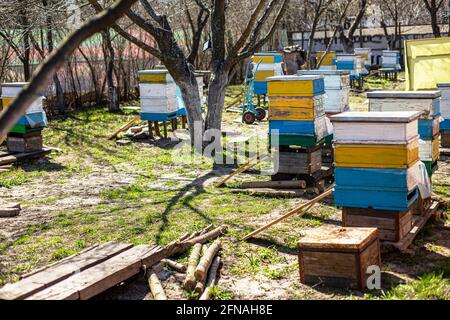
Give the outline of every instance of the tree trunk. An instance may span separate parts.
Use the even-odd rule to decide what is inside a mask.
[[[109,29],[103,33],[106,50],[105,60],[106,66],[106,75],[108,86],[108,94],[109,108],[108,108],[110,112],[117,112],[120,110],[117,91],[117,88],[114,83],[114,70],[115,52],[111,42],[111,39]]]
[[[433,11],[431,14],[431,22],[433,33],[435,38],[437,38],[441,37],[440,30],[438,23],[437,13],[438,9],[434,10]]]
[[[229,76],[229,70],[221,68],[212,74],[209,85],[209,91],[207,101],[208,110],[206,120],[206,129],[216,129],[221,130],[222,119],[222,115],[225,99],[225,91],[228,84]]]

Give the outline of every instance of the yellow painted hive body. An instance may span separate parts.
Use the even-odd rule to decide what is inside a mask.
[[[419,159],[419,144],[418,140],[414,140],[414,141],[406,145],[360,144],[339,144],[335,146],[335,167],[362,168],[384,168],[388,169],[403,168],[408,168],[415,164]]]
[[[324,114],[324,110],[323,99],[303,98],[281,97],[269,97],[269,120],[313,120],[318,117]]]
[[[163,72],[160,72],[156,73],[140,73],[139,75],[139,79],[140,83],[157,83],[164,84],[168,82],[168,76],[167,78],[168,73]]]
[[[268,81],[268,96],[271,97],[314,97],[314,85],[313,81],[297,80],[299,81]]]
[[[323,66],[329,66],[333,64],[333,59],[336,55],[336,53],[334,52],[328,52],[325,57],[322,63]],[[320,51],[318,52],[317,53],[317,61],[320,61],[325,54],[325,52],[324,51]]]

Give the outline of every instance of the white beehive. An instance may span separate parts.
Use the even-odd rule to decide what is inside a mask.
[[[27,82],[18,82],[14,83],[7,83],[1,84],[1,96],[3,108],[7,108],[20,93],[24,86],[28,84]],[[25,114],[40,113],[44,112],[43,108],[45,97],[40,96],[33,102],[27,110]]]

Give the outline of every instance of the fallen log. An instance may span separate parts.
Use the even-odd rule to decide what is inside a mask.
[[[307,190],[302,189],[300,190],[287,190],[265,189],[231,189],[230,191],[231,193],[240,194],[246,194],[254,196],[268,197],[279,198],[296,198],[301,197],[307,194]]]
[[[184,289],[189,291],[194,289],[196,282],[195,272],[200,259],[201,252],[202,248],[202,244],[198,243],[196,244],[195,244],[189,258],[188,266],[187,268],[185,282],[184,280],[183,287]]]
[[[169,259],[163,259],[161,262],[166,266],[170,268],[175,271],[182,273],[186,272],[186,268],[187,269],[185,265]]]
[[[13,204],[11,205],[7,205],[3,207],[0,208],[0,217],[14,217],[19,215],[21,210],[21,208],[20,204]]]
[[[127,130],[133,126],[135,122],[139,121],[140,120],[140,116],[138,115],[136,115],[133,119],[128,122],[113,133],[113,134],[108,137],[108,140],[111,140],[115,138],[120,133]]]
[[[305,180],[300,180],[295,181],[290,180],[292,181],[276,181],[254,182],[242,182],[239,186],[239,188],[246,189],[257,189],[261,188],[282,189],[305,189],[307,185]]]
[[[206,283],[206,287],[199,299],[200,300],[209,300],[210,298],[210,291],[212,287],[216,284],[217,274],[219,268],[221,263],[221,258],[218,256],[216,256],[211,266],[208,274],[208,278]]]
[[[198,282],[201,282],[205,280],[207,273],[208,270],[215,256],[222,246],[220,240],[216,240],[207,250],[204,256],[203,255],[195,271],[195,277]]]
[[[167,300],[167,297],[160,281],[156,273],[152,271],[148,279],[148,283],[150,288],[150,290],[153,296],[154,300]]]

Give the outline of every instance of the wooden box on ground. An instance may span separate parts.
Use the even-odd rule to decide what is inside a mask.
[[[314,149],[292,149],[288,152],[278,152],[278,173],[289,174],[307,174],[309,175],[321,169],[322,165],[322,152],[320,148]],[[277,164],[275,162],[275,170]]]
[[[388,241],[397,242],[403,239],[411,230],[413,226],[413,211],[416,206],[412,205],[408,211],[393,211],[370,209],[344,207],[342,210],[342,222],[344,227],[370,227],[379,229],[379,239]]]
[[[341,228],[337,227],[332,229],[326,228],[320,228],[313,231],[298,242],[299,250],[300,279],[302,283],[312,285],[323,283],[330,286],[360,289],[365,289],[367,282],[367,269],[371,266],[381,266],[380,253],[380,245],[378,235],[378,230],[375,228]]]
[[[445,148],[450,148],[450,130],[448,131],[441,131],[441,146]]]
[[[32,135],[28,137],[21,137],[9,136],[7,140],[7,147],[9,152],[14,153],[23,153],[37,151],[42,150],[43,146],[43,139],[41,133],[36,135]]]

